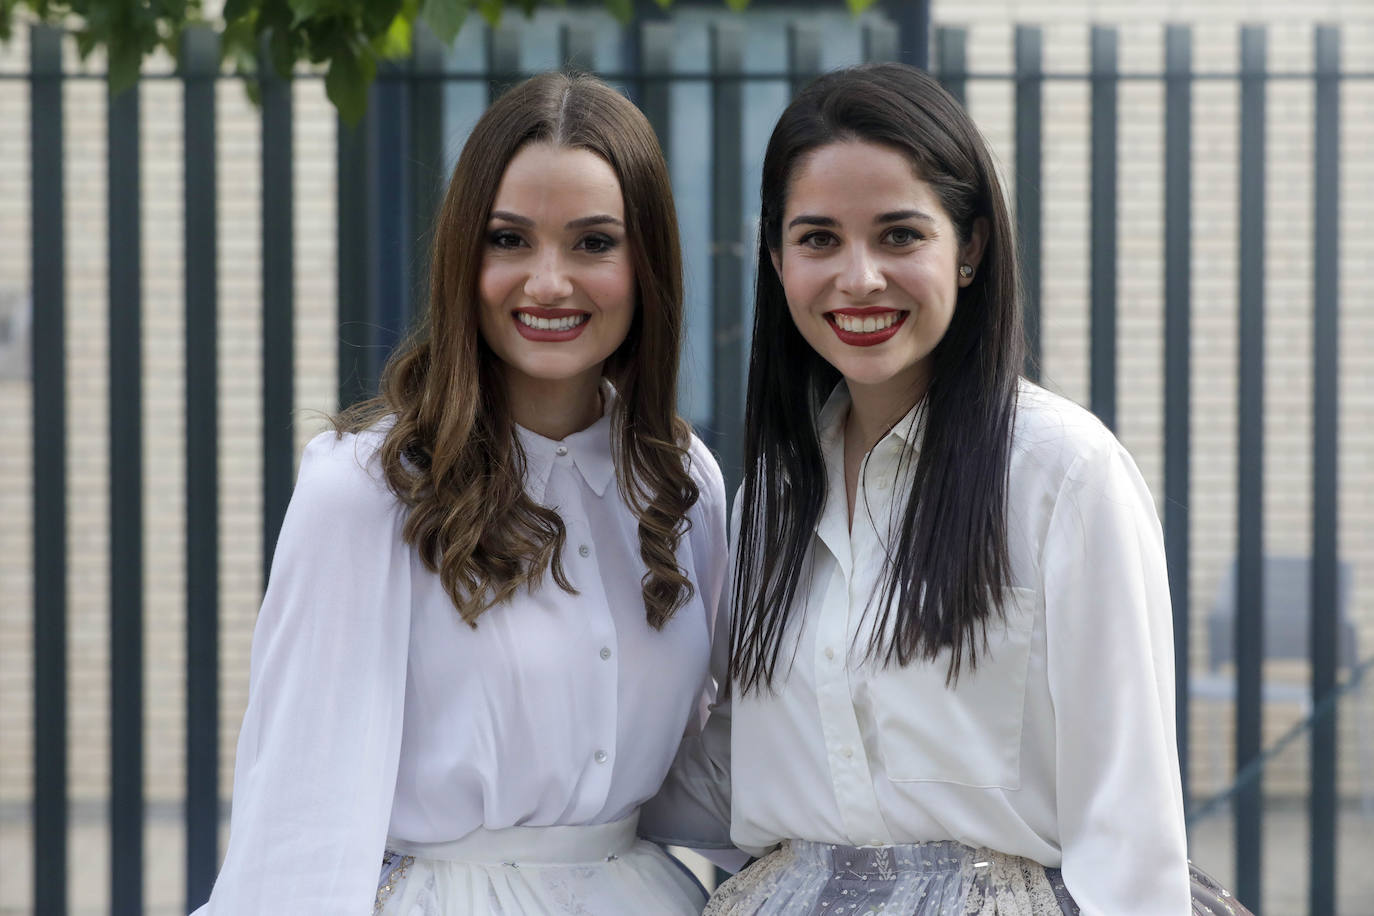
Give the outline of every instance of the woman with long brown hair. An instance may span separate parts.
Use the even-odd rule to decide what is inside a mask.
[[[230,846],[206,914],[257,914],[695,914],[705,899],[698,885],[658,847],[636,838],[637,808],[658,789],[683,733],[693,729],[708,686],[707,663],[725,565],[724,486],[713,458],[674,412],[683,287],[676,221],[664,159],[646,119],[627,100],[595,78],[546,73],[511,89],[479,119],[455,168],[437,224],[427,320],[388,365],[379,397],[348,412],[306,449],[254,637],[250,697],[238,746]]]

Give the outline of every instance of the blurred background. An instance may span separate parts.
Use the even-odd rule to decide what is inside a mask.
[[[1130,448],[1156,498],[1169,548],[1178,658],[1178,710],[1192,855],[1257,913],[1374,915],[1374,452],[1374,216],[1374,5],[1368,0],[1178,2],[999,0],[857,3],[754,0],[738,12],[719,1],[565,3],[523,14],[516,3],[497,22],[469,14],[450,46],[418,21],[405,52],[350,89],[305,63],[286,81],[264,64],[255,84],[222,65],[219,29],[199,26],[179,38],[179,59],[155,51],[132,89],[111,97],[103,48],[82,57],[77,34],[16,15],[0,54],[0,892],[0,914],[183,913],[204,900],[225,846],[234,746],[246,697],[251,630],[299,451],[331,412],[367,394],[425,290],[427,238],[436,200],[470,128],[494,94],[527,73],[567,65],[599,72],[646,110],[669,156],[686,254],[688,322],[680,409],[718,453],[734,494],[750,326],[759,167],[769,130],[795,89],[816,73],[865,60],[897,59],[930,68],[968,108],[996,152],[1023,239],[1033,379],[1093,409]]]

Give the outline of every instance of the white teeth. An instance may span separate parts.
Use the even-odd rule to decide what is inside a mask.
[[[549,319],[539,318],[523,312],[516,312],[517,317],[523,324],[534,329],[558,331],[563,330],[569,330],[582,324],[590,317],[586,314]]]
[[[899,312],[887,312],[877,317],[867,316],[853,316],[841,314],[835,314],[834,319],[837,325],[844,331],[854,333],[872,333],[890,328],[896,321],[899,316]]]

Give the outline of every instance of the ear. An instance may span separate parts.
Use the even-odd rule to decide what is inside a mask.
[[[960,254],[960,265],[967,264],[974,268],[975,274],[979,267],[986,248],[990,227],[989,221],[984,217],[979,217],[974,220],[968,242],[962,246]],[[963,287],[968,286],[972,281],[972,277],[959,277],[959,285]]]

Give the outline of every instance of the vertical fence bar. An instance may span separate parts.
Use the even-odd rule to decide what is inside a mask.
[[[937,75],[944,88],[962,105],[966,106],[966,90],[967,70],[966,55],[967,33],[965,29],[953,27],[941,27],[936,30],[936,61]]]
[[[868,22],[862,28],[862,54],[864,62],[896,61],[900,54],[900,46],[899,27],[879,22]]]
[[[369,259],[369,220],[367,203],[370,160],[368,138],[371,114],[365,114],[359,125],[349,125],[341,119],[336,119],[337,294],[338,349],[337,354],[338,405],[341,409],[365,399],[373,392],[376,380],[371,370],[371,337],[369,313],[371,267]]]
[[[31,27],[30,138],[33,314],[31,327],[33,524],[33,900],[35,913],[66,914],[68,907],[67,882],[67,635],[66,476],[65,243],[63,191],[64,138],[63,133],[62,30],[45,26]]]
[[[789,24],[787,34],[787,54],[790,90],[793,97],[822,71],[821,44],[822,37],[820,31],[813,26],[795,21]]]
[[[1237,664],[1236,759],[1237,773],[1263,750],[1261,704],[1264,601],[1263,577],[1264,313],[1264,288],[1266,35],[1262,26],[1241,29],[1240,200],[1239,256],[1240,262],[1238,489],[1237,549],[1238,567],[1235,637]],[[1257,910],[1262,895],[1261,868],[1263,842],[1262,773],[1257,773],[1249,784],[1238,788],[1235,825],[1237,897]]]
[[[673,65],[673,25],[670,21],[652,20],[639,23],[636,28],[639,72],[641,76],[638,88],[640,107],[654,130],[666,159],[671,163],[671,124],[670,75]]]
[[[1312,697],[1314,705],[1329,695],[1337,686],[1339,631],[1339,473],[1338,450],[1339,386],[1339,339],[1340,31],[1334,26],[1319,26],[1314,33],[1315,48],[1314,227],[1313,543],[1311,620]],[[1337,733],[1339,718],[1334,712],[1313,722],[1310,780],[1310,858],[1309,913],[1313,916],[1333,916],[1335,909],[1338,780]]]
[[[1032,380],[1038,380],[1041,360],[1041,261],[1042,107],[1043,87],[1041,30],[1035,27],[1017,26],[1015,32],[1016,114],[1016,215],[1023,256],[1024,311],[1027,348],[1025,374]]]
[[[215,86],[219,57],[218,37],[210,27],[195,27],[182,34],[184,150],[186,483],[186,855],[185,900],[188,913],[207,901],[218,863],[218,652],[219,584],[218,545],[217,276],[216,115]]]
[[[410,124],[409,198],[410,296],[403,333],[409,329],[417,312],[422,313],[428,300],[430,255],[436,213],[445,187],[443,129],[443,81],[435,77],[445,67],[445,48],[427,27],[417,22],[413,38],[411,68],[424,76],[412,76],[408,83]]]
[[[262,259],[263,313],[262,318],[263,428],[263,582],[267,581],[278,532],[291,494],[294,475],[294,449],[292,415],[294,400],[294,363],[293,148],[292,82],[280,78],[265,55],[258,68],[262,76]]]
[[[1163,523],[1173,615],[1176,691],[1176,733],[1185,810],[1190,801],[1189,758],[1190,530],[1189,526],[1191,433],[1190,428],[1191,377],[1191,186],[1192,104],[1191,31],[1187,26],[1170,25],[1165,34],[1165,296],[1164,513]]]
[[[559,53],[560,66],[565,69],[583,72],[594,72],[596,68],[596,33],[594,28],[586,23],[580,21],[561,25],[559,39],[560,48]]]
[[[518,79],[520,42],[520,32],[511,26],[504,24],[489,28],[488,33],[486,69],[488,77],[488,102],[494,101]]]
[[[1091,329],[1090,396],[1092,410],[1109,429],[1116,430],[1117,381],[1117,191],[1118,107],[1117,32],[1111,28],[1093,27],[1091,34],[1092,81],[1091,96]]]
[[[919,68],[927,68],[929,63],[929,42],[931,11],[931,0],[885,0],[883,8],[896,25],[898,41],[898,57],[890,58]]]
[[[734,491],[741,474],[742,384],[742,342],[743,338],[741,296],[744,248],[739,206],[742,194],[743,72],[744,32],[734,24],[712,24],[710,42],[712,113],[712,242],[711,247],[715,378],[713,388],[712,443],[719,457],[728,493]]]
[[[109,366],[110,654],[110,880],[112,913],[135,915],[143,910],[143,722],[142,709],[143,639],[143,593],[141,264],[139,131],[140,123],[139,85],[108,98],[108,172]]]
[[[374,310],[369,316],[372,328],[369,368],[371,377],[379,379],[386,359],[398,341],[409,311],[411,250],[408,181],[412,157],[409,147],[409,100],[403,67],[391,62],[379,68],[381,78],[371,87],[368,117],[372,172],[367,180],[371,251],[374,262],[371,297]]]

